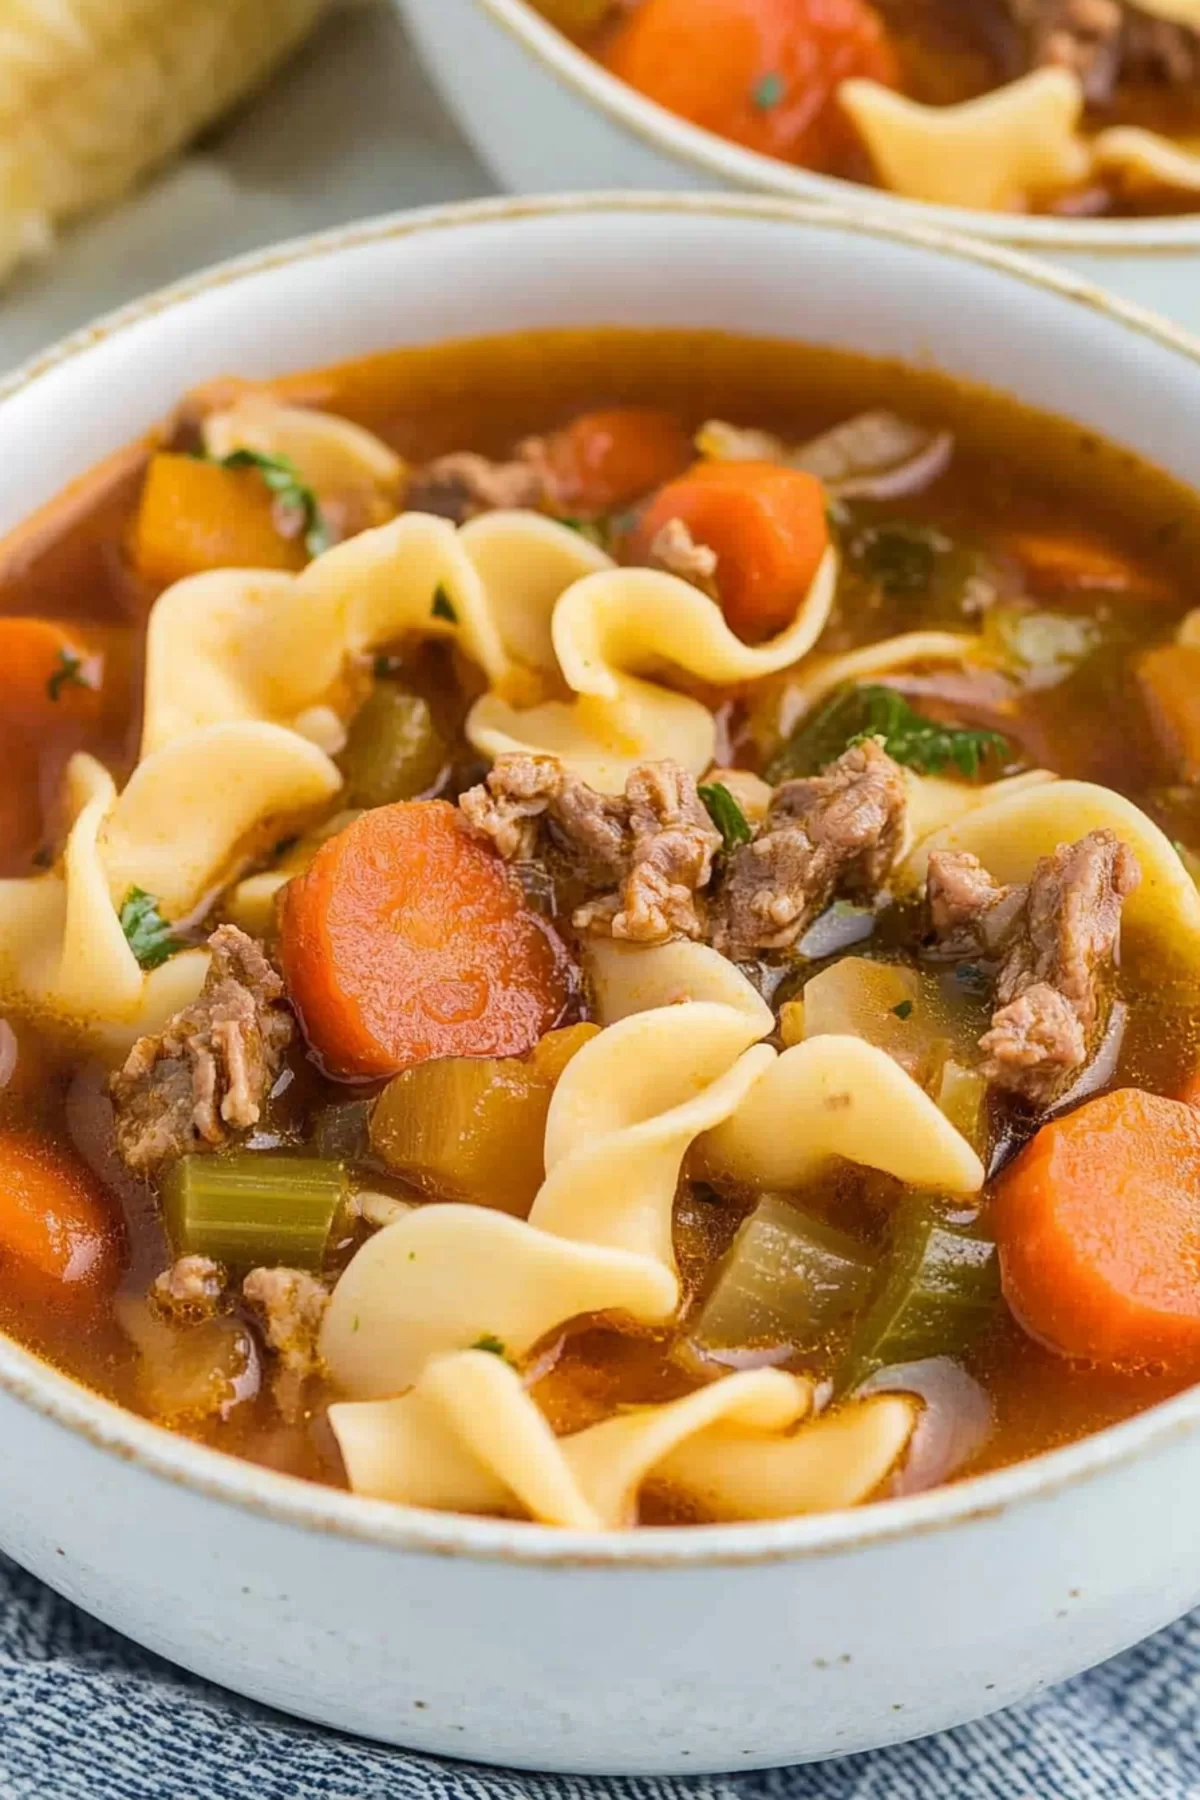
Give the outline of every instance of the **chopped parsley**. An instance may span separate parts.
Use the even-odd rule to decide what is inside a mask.
[[[507,1359],[506,1345],[495,1334],[482,1334],[469,1348],[485,1352]]]
[[[860,533],[853,546],[854,559],[863,575],[894,598],[924,593],[931,587],[936,573],[939,554],[953,549],[952,543],[939,532],[916,524],[892,523],[867,527]]]
[[[761,111],[768,111],[778,106],[783,99],[786,91],[784,79],[778,72],[773,71],[766,74],[755,83],[751,91],[752,104]]]
[[[157,899],[134,885],[129,890],[119,912],[119,921],[126,939],[140,967],[148,971],[159,967],[184,946],[172,935],[170,927],[159,911]]]
[[[840,688],[816,714],[802,722],[768,766],[765,778],[773,784],[820,771],[845,750],[870,738],[880,738],[892,759],[922,774],[937,774],[952,766],[966,779],[976,779],[987,756],[1005,754],[1007,741],[995,732],[934,723],[917,713],[897,690],[872,684]]]
[[[987,972],[978,964],[971,962],[964,962],[957,965],[954,971],[954,979],[967,993],[977,997],[986,997],[990,993],[991,983]]]
[[[890,1009],[899,1020],[906,1020],[911,1016],[915,1006],[911,999],[905,999]]]
[[[698,792],[715,827],[721,835],[725,852],[729,854],[740,845],[750,842],[753,834],[743,811],[731,792],[722,783],[700,785]]]
[[[604,519],[590,519],[579,517],[564,516],[557,519],[556,522],[567,527],[599,548],[607,552],[610,546],[610,531]]]
[[[458,615],[453,603],[444,586],[439,584],[435,591],[431,609],[431,616],[453,624],[458,624]]]
[[[311,557],[317,557],[330,547],[334,539],[320,508],[315,492],[304,482],[292,459],[247,448],[239,448],[224,457],[211,459],[232,470],[251,468],[258,470],[267,488],[276,498],[285,511],[298,517],[305,547]]]
[[[73,686],[92,691],[96,684],[89,676],[84,658],[64,647],[59,650],[56,666],[46,683],[46,692],[51,702],[58,702],[64,687]]]

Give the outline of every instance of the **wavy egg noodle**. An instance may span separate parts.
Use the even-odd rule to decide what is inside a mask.
[[[184,953],[148,973],[140,967],[123,932],[118,911],[132,888],[152,894],[167,922],[183,919],[216,890],[265,829],[272,837],[332,797],[340,785],[339,773],[327,757],[301,737],[271,725],[239,723],[209,727],[145,759],[120,795],[107,771],[89,755],[73,756],[65,780],[69,828],[58,868],[46,874],[0,882],[0,994],[17,1008],[43,1010],[117,1046],[160,1024],[199,991],[207,965],[204,952]]]
[[[375,434],[345,418],[313,409],[286,405],[253,391],[239,397],[232,406],[210,413],[201,425],[206,454],[220,461],[242,450],[290,462],[305,484],[321,496],[346,490],[378,490],[381,494],[395,499],[406,472],[403,460]]]
[[[556,1441],[512,1368],[476,1347],[485,1342],[518,1361],[556,1326],[589,1312],[623,1313],[647,1325],[672,1319],[680,1297],[671,1235],[674,1201],[685,1154],[698,1143],[705,1156],[732,1130],[735,1148],[759,1130],[755,1096],[765,1093],[769,1141],[784,1141],[806,1168],[838,1154],[860,1157],[865,1110],[881,1166],[970,1192],[984,1179],[975,1155],[899,1065],[858,1040],[826,1038],[780,1056],[760,1041],[774,1026],[771,1010],[735,966],[707,947],[679,941],[648,950],[599,941],[590,950],[592,987],[604,1029],[572,1059],[553,1093],[545,1136],[546,1178],[525,1222],[484,1208],[447,1204],[415,1209],[359,1249],[334,1291],[322,1332],[321,1353],[334,1380],[349,1397],[329,1413],[355,1490],[424,1505],[521,1512],[545,1522],[612,1528],[631,1523],[640,1487],[655,1473],[721,1517],[767,1517],[860,1500],[875,1488],[903,1452],[915,1417],[911,1402],[855,1404],[790,1433],[812,1404],[807,1384],[773,1370],[734,1376],[670,1405],[638,1409]],[[854,1090],[841,1133],[820,1074],[841,1056],[837,1077]],[[740,1411],[746,1394],[770,1396],[771,1417]],[[786,1072],[782,1097],[770,1086],[776,1070]]]

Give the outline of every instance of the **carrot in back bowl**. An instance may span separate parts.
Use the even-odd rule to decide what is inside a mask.
[[[1172,1370],[1200,1368],[1200,1114],[1194,1106],[1132,1088],[1102,1095],[1043,1127],[1002,1179],[994,1216],[1005,1294],[1015,1315],[1031,1334],[1062,1355],[1090,1362],[1133,1368],[1161,1364]]]
[[[685,470],[694,455],[690,438],[679,421],[672,413],[625,406],[581,415],[545,440],[545,454],[556,501],[561,506],[600,514],[636,501]]]
[[[448,1056],[511,1056],[526,1053],[562,1018],[574,988],[574,970],[563,944],[529,904],[494,851],[473,837],[454,807],[445,802],[400,802],[368,812],[322,847],[306,872],[283,890],[280,948],[285,981],[311,1047],[330,1073],[349,1079],[391,1076],[429,1059]]]

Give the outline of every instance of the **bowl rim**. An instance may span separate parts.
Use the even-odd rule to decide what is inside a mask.
[[[48,1421],[152,1477],[290,1528],[416,1554],[544,1567],[696,1568],[764,1565],[844,1554],[997,1518],[1026,1503],[1041,1502],[1200,1434],[1200,1384],[1086,1438],[1016,1464],[923,1493],[861,1508],[769,1522],[661,1528],[609,1533],[569,1531],[524,1521],[439,1513],[362,1497],[267,1469],[168,1431],[95,1392],[0,1331],[0,1391]],[[1100,314],[1200,368],[1200,339],[1138,306],[1112,297],[1080,279],[1004,248],[866,214],[749,195],[618,192],[459,202],[385,215],[286,241],[218,264],[129,304],[53,344],[0,380],[0,408],[46,376],[153,318],[245,279],[366,247],[440,231],[577,217],[581,214],[656,215],[778,222],[884,240],[997,271],[1020,286],[1033,287]]]
[[[1063,252],[1090,250],[1100,254],[1169,254],[1200,250],[1200,212],[1131,219],[1072,219],[999,213],[933,204],[812,171],[748,149],[681,118],[608,72],[534,9],[529,0],[464,0],[509,34],[554,79],[583,97],[615,124],[677,161],[738,188],[806,200],[824,200],[834,205],[971,233],[1005,243]],[[397,0],[406,13],[444,0]]]

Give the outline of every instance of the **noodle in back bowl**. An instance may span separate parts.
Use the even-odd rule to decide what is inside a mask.
[[[845,1754],[974,1719],[1109,1656],[1177,1616],[1200,1598],[1193,1497],[1200,1478],[1200,1392],[1193,1390],[1075,1445],[957,1485],[860,1510],[771,1523],[592,1533],[391,1506],[281,1475],[173,1435],[94,1395],[6,1337],[0,1339],[0,1423],[8,1452],[0,1509],[0,1547],[89,1611],[163,1655],[233,1689],[311,1720],[418,1749],[534,1768],[613,1774],[748,1768]],[[9,475],[0,509],[4,531],[166,413],[184,388],[236,371],[262,378],[399,345],[550,326],[670,326],[743,332],[902,360],[982,383],[1109,438],[1191,486],[1200,485],[1200,358],[1185,339],[1012,256],[872,221],[766,200],[632,196],[455,207],[352,227],[231,265],[136,306],[46,354],[0,392],[0,441]]]
[[[1073,218],[1019,215],[934,205],[813,172],[747,148],[682,119],[612,75],[550,24],[525,0],[395,0],[423,61],[466,136],[503,186],[514,194],[615,188],[762,192],[796,200],[867,209],[887,221],[966,232],[1044,256],[1127,299],[1160,311],[1192,329],[1200,329],[1200,214],[1131,218]]]

